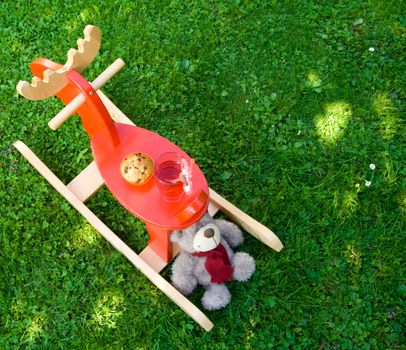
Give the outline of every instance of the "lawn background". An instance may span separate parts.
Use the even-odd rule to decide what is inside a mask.
[[[0,349],[396,349],[405,348],[405,182],[405,2],[391,1],[86,1],[1,1],[0,8],[1,31],[0,108]],[[278,254],[248,235],[242,249],[254,255],[258,268],[250,282],[229,284],[233,296],[231,304],[221,311],[206,313],[216,326],[207,334],[166,297],[85,222],[10,145],[20,138],[64,181],[68,182],[92,160],[88,138],[76,116],[53,133],[46,124],[63,106],[57,99],[32,102],[18,96],[15,87],[19,80],[30,80],[29,62],[42,56],[64,64],[68,48],[74,47],[86,24],[98,25],[102,32],[101,52],[84,74],[90,82],[118,56],[127,64],[103,89],[113,102],[138,125],[164,135],[194,157],[205,173],[211,188],[278,233],[286,248]],[[87,205],[136,251],[140,251],[148,240],[143,224],[125,211],[104,188]],[[200,288],[190,299],[199,305],[202,292]],[[169,279],[169,268],[162,274]]]

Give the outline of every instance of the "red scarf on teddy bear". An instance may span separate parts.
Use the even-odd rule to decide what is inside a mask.
[[[225,247],[221,243],[217,247],[212,250],[205,252],[196,252],[191,254],[199,257],[207,257],[206,261],[205,266],[207,270],[211,276],[211,282],[220,284],[227,281],[231,280],[233,270]]]

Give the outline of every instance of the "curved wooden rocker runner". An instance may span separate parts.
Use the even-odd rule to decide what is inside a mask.
[[[146,149],[156,157],[163,150],[181,152],[184,157],[188,157],[182,150],[160,136],[138,127],[99,90],[108,80],[124,66],[124,62],[119,58],[90,84],[80,74],[95,58],[100,47],[101,35],[97,27],[89,25],[84,29],[85,39],[78,39],[78,49],[69,49],[67,62],[63,66],[46,59],[40,58],[33,61],[30,66],[34,76],[31,83],[20,81],[17,86],[18,93],[30,100],[38,100],[56,95],[67,105],[48,123],[50,128],[55,130],[74,113],[79,114],[85,129],[91,139],[91,146],[95,160],[66,186],[23,142],[17,141],[13,145],[51,185],[105,238],[155,285],[208,332],[214,325],[201,311],[159,274],[178,253],[178,248],[170,243],[169,238],[171,230],[184,228],[199,220],[206,210],[213,216],[220,210],[241,227],[268,246],[279,252],[284,247],[274,233],[239,209],[208,187],[203,175],[196,165],[193,171],[193,178],[197,178],[194,193],[177,204],[169,206],[158,197],[153,182],[141,190],[124,183],[116,170],[117,166],[115,158],[120,159],[130,150],[136,147]],[[151,238],[146,248],[138,255],[113,232],[84,204],[104,183],[125,208],[145,222]],[[154,208],[160,208],[161,215],[151,216],[145,207],[151,207],[151,201],[155,201]],[[154,145],[151,149],[149,144],[152,137]],[[142,200],[132,201],[133,196]]]

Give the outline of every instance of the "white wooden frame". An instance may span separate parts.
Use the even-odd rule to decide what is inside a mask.
[[[51,185],[105,238],[120,252],[155,285],[203,328],[208,332],[213,328],[213,324],[202,311],[201,311],[159,274],[168,264],[157,255],[148,246],[138,255],[129,247],[113,232],[84,204],[104,183],[94,160],[76,177],[67,185],[63,184],[61,180],[21,141],[17,141],[13,145]],[[271,248],[279,252],[283,247],[278,237],[270,230],[236,207],[210,188],[210,202],[208,210],[211,215],[215,215],[220,210],[249,233]],[[134,125],[128,117],[120,110],[99,90],[98,93],[113,119],[118,122]],[[180,250],[174,246],[174,256]]]

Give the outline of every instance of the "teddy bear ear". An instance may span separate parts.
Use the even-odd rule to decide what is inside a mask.
[[[214,220],[213,219],[213,217],[208,213],[210,212],[206,212],[203,217],[203,218],[208,219]]]
[[[171,242],[179,242],[181,239],[182,235],[181,231],[173,231],[171,234],[170,238]]]

